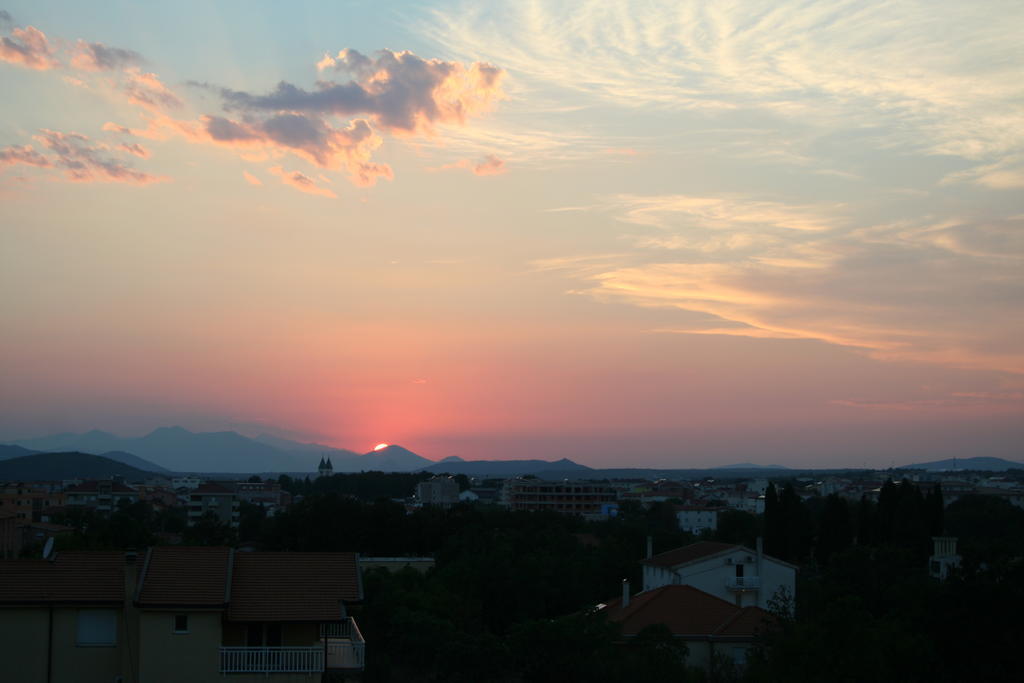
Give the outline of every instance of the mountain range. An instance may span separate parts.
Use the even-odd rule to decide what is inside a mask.
[[[57,453],[38,453],[13,457],[0,461],[0,480],[21,481],[55,481],[78,478],[89,479],[104,479],[119,475],[130,481],[140,481],[149,476],[148,472],[114,460],[108,457],[78,452],[61,452]]]
[[[996,457],[971,457],[969,458],[958,458],[907,465],[900,469],[921,469],[933,471],[952,470],[1006,471],[1010,469],[1024,469],[1024,463],[1012,461]]]
[[[413,471],[435,463],[398,445],[363,454],[313,443],[303,443],[265,434],[250,438],[233,431],[195,433],[181,427],[159,427],[143,437],[121,437],[98,429],[79,434],[65,433],[16,441],[10,445],[36,452],[77,451],[99,455],[104,454],[111,458],[142,469],[177,472],[207,472],[242,473],[265,472],[315,472],[321,456],[330,458],[335,472],[354,472],[368,470]],[[142,462],[131,462],[131,457],[141,458]]]

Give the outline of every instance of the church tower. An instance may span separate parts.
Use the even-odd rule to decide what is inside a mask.
[[[333,467],[329,458],[325,458],[322,456],[320,463],[318,467],[318,477],[333,476]]]

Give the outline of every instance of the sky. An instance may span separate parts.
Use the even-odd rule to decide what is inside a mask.
[[[543,1],[46,3],[0,0],[0,440],[98,428],[132,437],[162,426],[272,434],[364,451],[381,442],[400,444],[432,459],[569,458],[593,466],[703,467],[737,462],[826,467],[881,467],[955,456],[1024,457],[1024,4],[1015,1]]]

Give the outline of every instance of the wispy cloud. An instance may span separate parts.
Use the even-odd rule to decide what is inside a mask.
[[[902,2],[762,1],[758,2],[670,1],[589,0],[575,3],[508,1],[483,5],[468,3],[435,12],[425,31],[454,54],[501,61],[513,78],[537,89],[552,88],[589,95],[592,100],[633,109],[653,107],[713,111],[757,110],[780,119],[801,121],[825,128],[857,129],[872,125],[890,144],[975,159],[1001,154],[1024,145],[1024,115],[1019,106],[1022,89],[1018,68],[1024,57],[1018,29],[1024,19],[1024,7],[1018,3]]]
[[[329,189],[318,186],[315,181],[298,171],[286,171],[280,166],[275,166],[268,169],[269,172],[279,177],[283,183],[305,193],[330,198],[337,198],[337,195]]]
[[[243,171],[242,175],[245,180],[250,184],[254,186],[262,186],[263,184],[259,178],[252,174],[247,171]]]
[[[88,71],[109,71],[141,66],[144,60],[140,54],[131,50],[108,46],[100,43],[95,43],[79,40],[71,60],[71,65],[78,69]]]
[[[0,61],[16,64],[29,68],[39,70],[47,70],[57,68],[60,64],[56,58],[54,49],[43,32],[31,26],[23,28],[14,28],[10,36],[0,37]]]
[[[144,185],[165,180],[160,177],[143,172],[110,155],[108,148],[104,145],[94,143],[86,136],[73,132],[67,133],[44,129],[36,137],[37,141],[49,150],[54,158],[53,165],[65,169],[66,177],[75,182],[118,182]]]
[[[788,339],[813,339],[861,349],[878,358],[897,359],[1024,373],[1024,355],[1018,341],[1024,337],[1024,324],[1016,314],[1017,302],[1024,299],[1024,284],[1018,274],[1024,266],[1024,221],[1017,219],[978,221],[910,221],[859,227],[837,207],[831,217],[823,210],[740,197],[716,198],[675,196],[619,197],[619,219],[655,231],[653,235],[633,234],[634,251],[587,260],[574,258],[537,264],[542,267],[565,269],[569,276],[591,283],[581,292],[600,300],[626,302],[640,306],[671,307],[708,314],[715,323],[662,331]]]
[[[461,159],[452,163],[428,170],[451,170],[458,169],[467,170],[476,175],[481,176],[499,175],[507,171],[505,161],[492,154],[490,154],[477,161],[472,161],[468,159]]]

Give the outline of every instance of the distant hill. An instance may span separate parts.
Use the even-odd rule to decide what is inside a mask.
[[[378,451],[371,451],[355,458],[342,461],[342,467],[353,467],[357,469],[349,469],[339,470],[339,462],[332,460],[335,471],[367,471],[372,470],[402,472],[416,471],[435,464],[432,460],[423,457],[401,446],[395,445],[390,445]]]
[[[790,468],[778,465],[760,465],[752,463],[738,463],[727,465],[714,467],[708,469],[727,470],[733,469],[754,470],[760,469],[779,470],[786,470]]]
[[[101,479],[119,475],[130,481],[145,479],[152,474],[106,457],[78,452],[64,452],[62,453],[39,453],[0,461],[0,480],[17,481],[58,480],[78,478],[87,479]]]
[[[970,458],[958,458],[929,462],[906,465],[900,469],[947,470],[968,470],[1005,471],[1011,469],[1024,469],[1024,463],[1011,461],[996,457],[972,457]]]
[[[154,463],[127,452],[119,451],[109,451],[98,455],[130,466],[140,470],[162,474],[172,474],[172,472]]]
[[[33,454],[37,452],[37,451],[30,450],[16,445],[0,445],[0,460],[4,460]]]
[[[113,452],[129,453],[154,463],[167,470],[177,472],[202,472],[212,470],[226,472],[289,471],[315,470],[315,458],[311,466],[296,461],[293,457],[269,445],[252,440],[232,431],[200,433],[193,433],[181,427],[161,427],[142,437],[132,438],[121,437],[94,429],[84,434],[62,434],[14,442],[19,446],[39,451],[77,451],[94,454]]]
[[[159,428],[142,437],[127,438],[96,430],[81,434],[66,433],[14,442],[14,446],[38,452],[77,451],[99,455],[108,453],[111,458],[139,468],[174,472],[221,473],[296,472],[314,474],[321,457],[330,457],[335,472],[355,472],[372,470],[404,472],[418,470],[434,462],[400,446],[393,446],[363,454],[312,443],[302,443],[266,434],[251,439],[233,431],[194,433],[179,426]]]
[[[556,461],[530,460],[463,461],[459,462],[443,461],[422,468],[424,472],[462,474],[487,477],[493,476],[537,475],[543,472],[550,471],[566,472],[582,476],[592,471],[589,467],[584,466],[567,459],[563,459]]]

